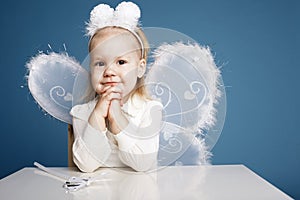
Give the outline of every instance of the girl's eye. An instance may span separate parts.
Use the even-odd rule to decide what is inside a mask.
[[[96,66],[102,67],[106,64],[104,62],[100,61],[98,62],[96,62],[95,65]]]
[[[119,65],[123,65],[127,63],[125,60],[119,60],[118,63]]]

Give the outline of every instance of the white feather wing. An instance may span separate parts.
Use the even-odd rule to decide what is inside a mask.
[[[69,113],[72,107],[73,103],[73,87],[76,79],[79,75],[88,77],[88,72],[74,59],[70,57],[65,53],[53,53],[47,54],[41,53],[31,59],[26,65],[29,71],[28,78],[28,84],[30,92],[41,108],[54,117],[64,122],[71,124],[72,122],[72,118]]]
[[[223,111],[219,113],[218,111],[226,108],[218,107],[219,98],[223,95],[221,74],[219,69],[216,65],[213,57],[209,48],[200,46],[197,44],[184,44],[179,42],[172,44],[165,44],[157,48],[154,54],[154,63],[151,65],[146,81],[147,86],[153,98],[160,100],[164,106],[164,125],[161,132],[159,158],[160,164],[165,165],[174,162],[174,164],[184,162],[187,164],[208,164],[211,153],[209,151],[217,141],[218,137],[210,137],[211,133],[220,135],[221,129],[216,132],[210,129],[219,123],[223,124],[224,118],[217,115],[223,115]],[[207,141],[212,138],[214,140]]]

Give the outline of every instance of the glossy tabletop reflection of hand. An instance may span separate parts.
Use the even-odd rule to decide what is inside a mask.
[[[246,167],[242,165],[213,165],[211,166],[181,166],[165,167],[155,172],[147,173],[138,173],[126,168],[118,169],[106,168],[102,168],[93,173],[80,173],[74,168],[52,168],[50,169],[69,177],[74,176],[82,178],[91,178],[93,181],[87,186],[75,192],[67,192],[63,186],[66,180],[48,174],[36,168],[25,168],[1,180],[0,181],[0,199],[7,199],[11,200],[20,199],[28,199],[33,200],[37,199],[52,200],[66,199],[71,200],[83,199],[88,200],[100,199],[113,200],[117,199],[128,200],[141,200],[145,199],[154,200],[184,199],[193,200],[199,199],[212,200],[235,200],[233,199],[244,200],[286,200],[293,199],[254,173]]]

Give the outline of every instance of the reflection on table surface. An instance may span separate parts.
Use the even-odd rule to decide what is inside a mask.
[[[94,173],[80,173],[74,168],[51,168],[51,169],[68,176],[87,177],[91,177],[96,181],[89,185],[75,192],[68,192],[62,187],[65,181],[45,173],[35,168],[25,168],[5,178],[0,181],[0,199],[46,199],[91,200],[97,199],[116,200],[141,200],[145,199],[154,200],[185,199],[189,200],[208,199],[245,199],[282,200],[291,198],[242,165],[213,165],[211,166],[181,166],[165,167],[150,173],[142,173],[134,172],[126,168],[122,169],[102,168]]]

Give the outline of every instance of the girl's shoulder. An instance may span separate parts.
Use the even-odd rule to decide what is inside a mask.
[[[82,104],[80,104],[73,106],[70,112],[70,114],[74,117],[85,120],[85,119],[89,118],[89,117],[95,106],[97,101],[95,98],[94,100],[92,100],[86,103]]]
[[[129,99],[122,107],[122,111],[129,114],[131,116],[138,116],[142,115],[149,110],[150,110],[154,107],[158,107],[157,106],[161,109],[164,107],[162,105],[159,101],[143,97],[143,96],[138,95],[134,95],[129,98]]]
[[[148,107],[152,107],[157,106],[161,108],[163,108],[163,105],[159,100],[149,99],[145,101],[147,102],[146,103]]]
[[[135,95],[131,98],[131,102],[130,103],[134,105],[136,107],[141,107],[139,108],[144,107],[142,108],[149,107],[158,106],[162,108],[163,107],[162,103],[158,100],[153,99],[145,97],[143,97],[139,95]]]

